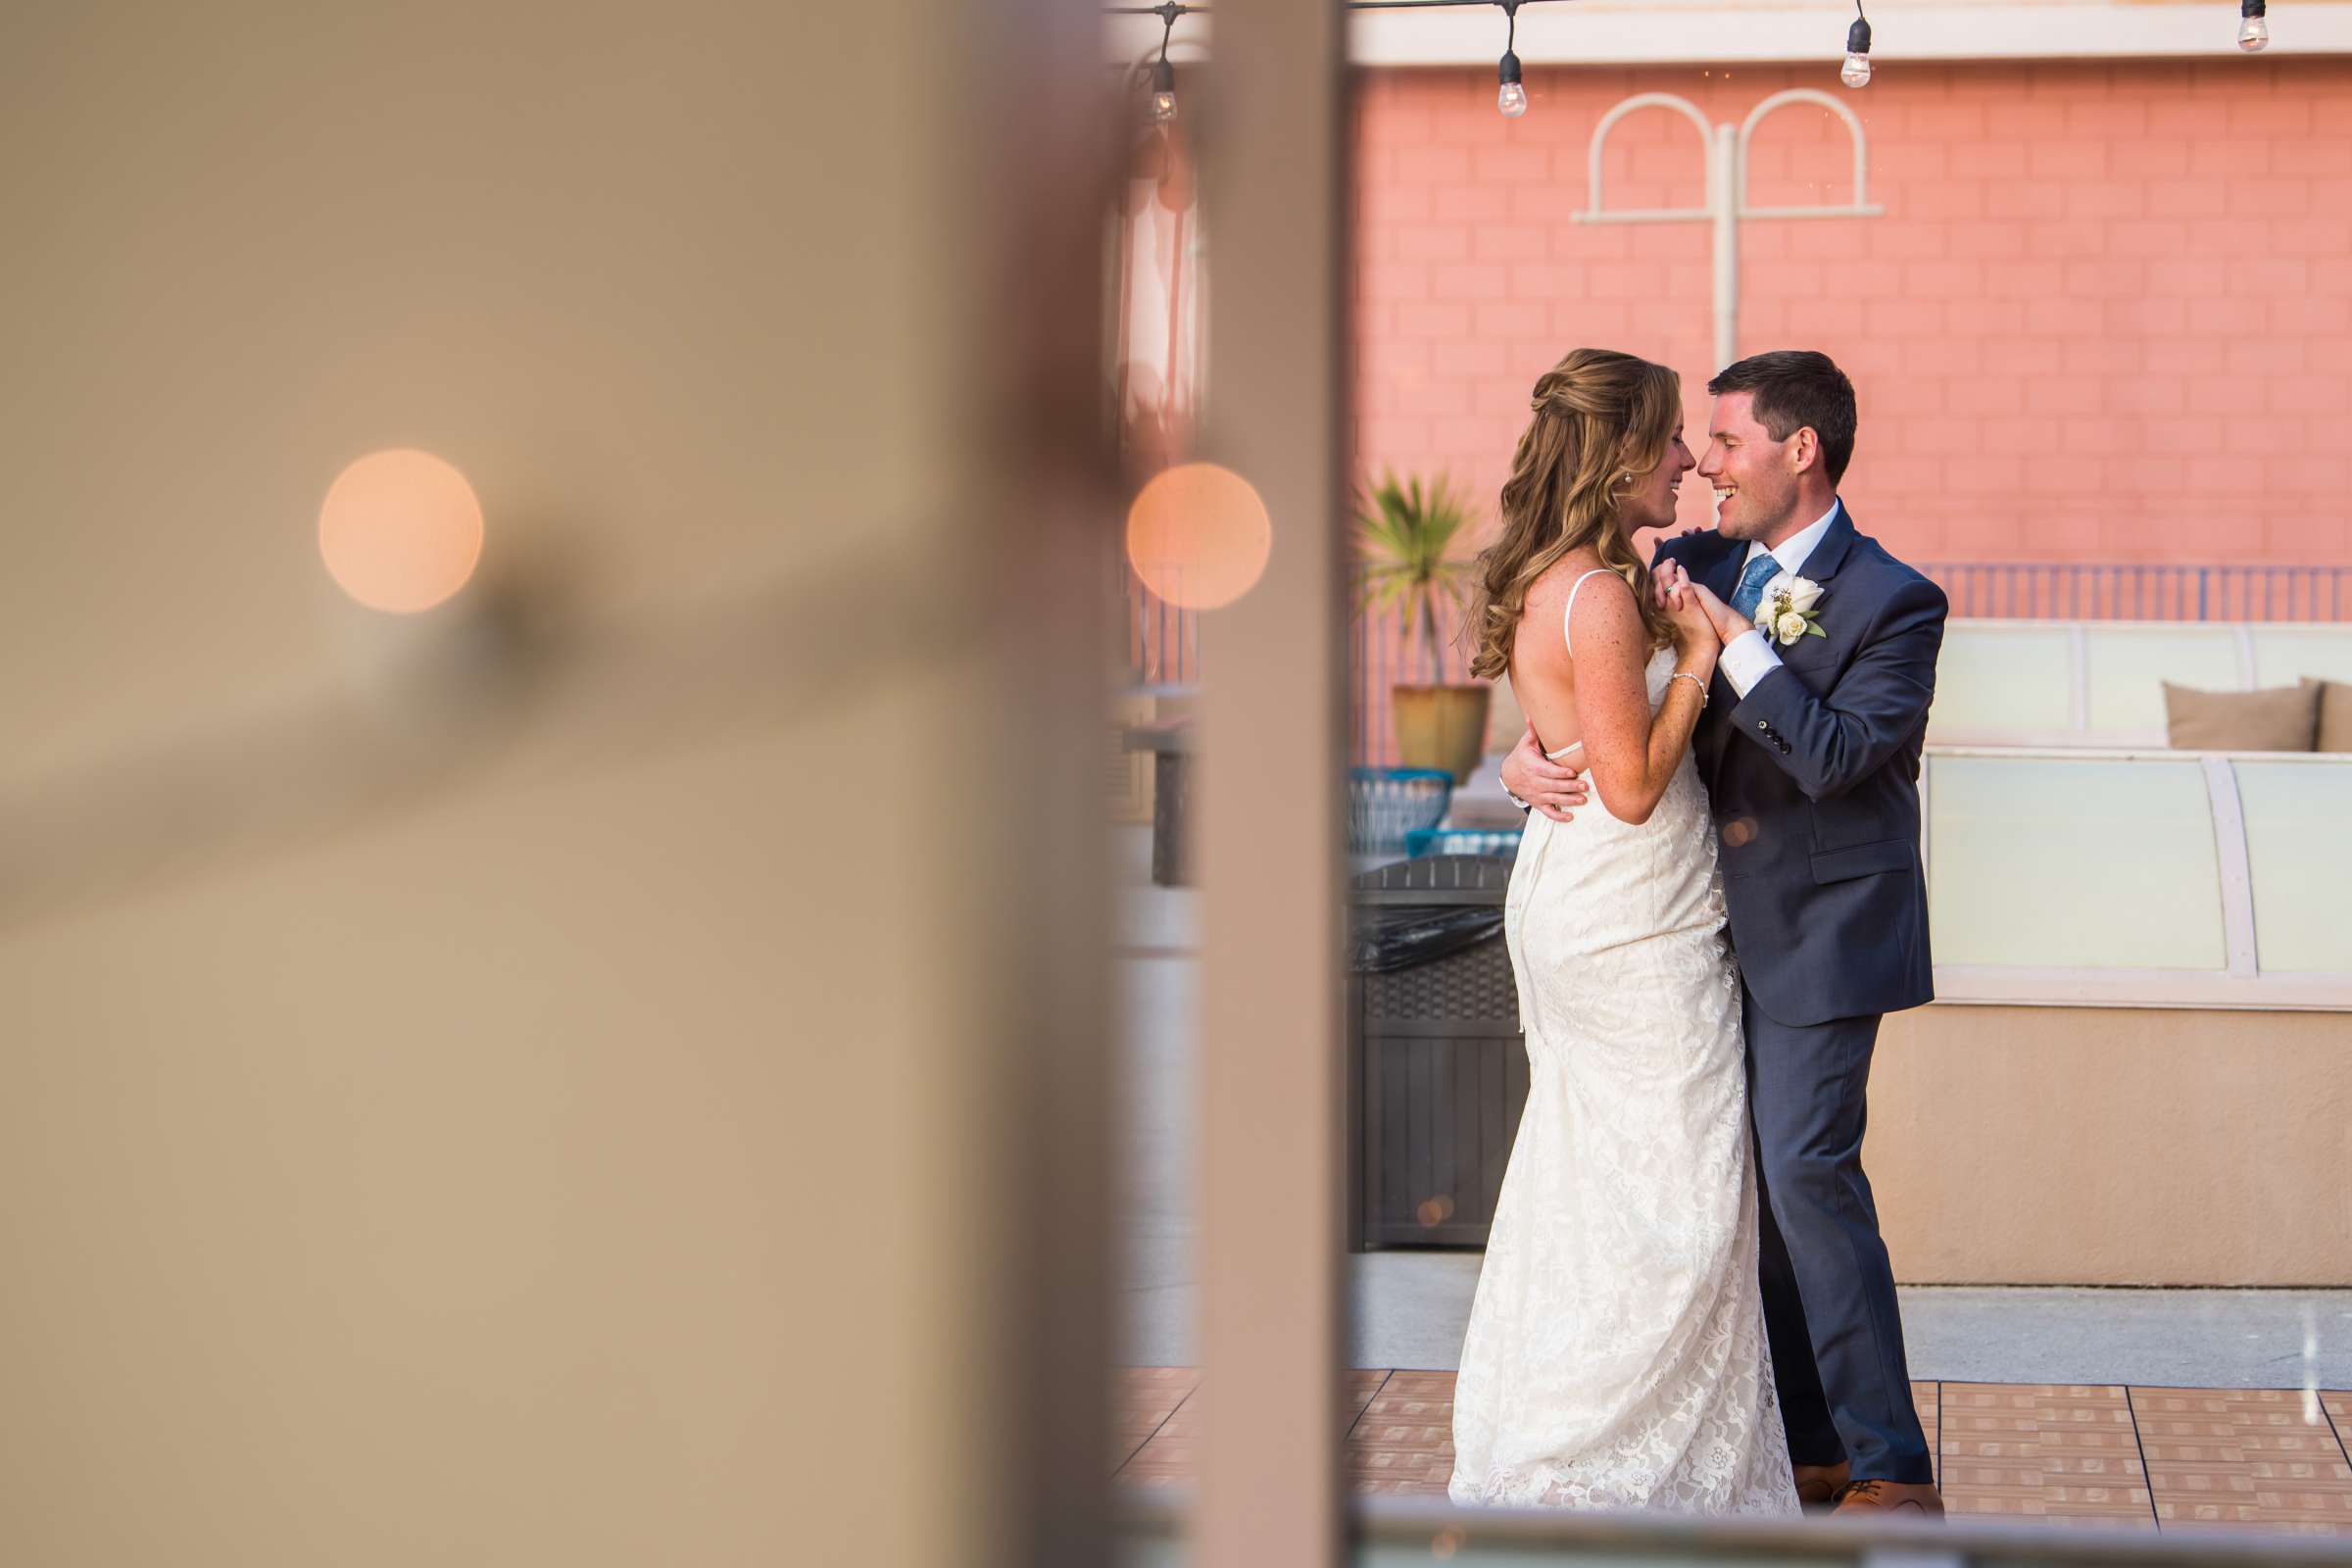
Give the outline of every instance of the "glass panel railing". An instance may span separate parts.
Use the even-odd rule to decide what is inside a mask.
[[[2072,726],[2071,637],[2064,629],[1957,626],[1948,629],[1937,663],[1936,700],[1930,715],[1930,736],[1957,734],[2013,734],[2023,732],[2063,732]]]
[[[2203,771],[2194,760],[2084,760],[1950,756],[1929,759],[1929,851],[1931,922],[1938,964],[2076,968],[2222,970],[2227,962],[2217,852]]]
[[[2306,676],[2352,683],[2352,627],[2255,627],[2251,629],[2257,686],[2287,686]]]
[[[2204,690],[2239,690],[2244,686],[2235,630],[2228,627],[2171,628],[2093,628],[2086,632],[2088,726],[2093,735],[2162,734],[2168,725],[2162,688],[2164,682]]]
[[[2352,879],[2352,756],[2341,761],[2241,761],[2234,764],[2251,874],[2258,963],[2263,972],[2352,974],[2352,924],[2343,914],[2344,892]]]

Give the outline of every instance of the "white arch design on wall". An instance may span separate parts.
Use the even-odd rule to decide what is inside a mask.
[[[1676,94],[1647,92],[1631,96],[1610,109],[1597,123],[1589,147],[1589,188],[1587,212],[1575,216],[1582,221],[1650,221],[1702,219],[1712,216],[1718,173],[1714,150],[1718,132],[1696,106]],[[1638,210],[1609,213],[1604,210],[1602,161],[1607,134],[1620,120],[1637,111],[1650,107],[1670,109],[1690,119],[1699,133],[1708,203],[1700,208]]]
[[[1810,88],[1791,88],[1772,95],[1755,106],[1739,128],[1737,140],[1739,214],[1740,218],[1867,217],[1883,215],[1884,209],[1867,202],[1867,133],[1859,118],[1845,102],[1826,92]],[[1789,208],[1754,208],[1748,204],[1747,157],[1750,140],[1759,123],[1775,111],[1799,102],[1817,104],[1841,118],[1849,130],[1853,163],[1853,188],[1851,201],[1847,205]]]
[[[1733,362],[1738,356],[1739,273],[1739,225],[1748,220],[1883,216],[1884,208],[1867,202],[1867,140],[1862,122],[1847,105],[1823,91],[1795,87],[1772,95],[1755,106],[1740,125],[1711,124],[1698,107],[1678,95],[1650,91],[1627,98],[1605,113],[1595,126],[1589,148],[1588,209],[1570,215],[1580,222],[1651,222],[1710,220],[1714,230],[1713,303],[1716,368]],[[1837,114],[1847,126],[1853,148],[1854,183],[1851,202],[1839,205],[1753,208],[1747,202],[1747,146],[1756,127],[1771,112],[1800,102],[1817,104]],[[1603,197],[1602,160],[1609,131],[1626,116],[1643,108],[1664,108],[1682,114],[1700,129],[1704,159],[1704,205],[1698,207],[1608,210]]]

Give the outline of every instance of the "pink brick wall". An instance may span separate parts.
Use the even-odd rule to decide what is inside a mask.
[[[1829,352],[1855,377],[1862,414],[1857,455],[1843,489],[1865,528],[1913,561],[2352,563],[2352,62],[2230,59],[2185,64],[1883,65],[1878,82],[1846,97],[1869,130],[1871,193],[1885,217],[1743,223],[1740,351],[1807,346]],[[1828,64],[1800,69],[1531,71],[1525,120],[1497,116],[1492,71],[1368,72],[1358,107],[1360,261],[1357,294],[1360,467],[1452,473],[1490,518],[1536,375],[1573,345],[1616,346],[1682,370],[1694,450],[1702,446],[1712,341],[1708,225],[1583,225],[1589,138],[1600,114],[1633,91],[1671,91],[1735,124],[1768,94],[1797,84],[1838,91]],[[1767,119],[1752,143],[1750,201],[1768,206],[1846,200],[1850,156],[1843,126],[1823,110],[1797,104]],[[1610,207],[1699,205],[1699,136],[1684,117],[1650,110],[1613,131],[1605,176]],[[1704,485],[1686,483],[1685,521],[1709,519]]]

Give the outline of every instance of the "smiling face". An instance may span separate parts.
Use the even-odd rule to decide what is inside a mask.
[[[1661,456],[1650,472],[1636,479],[1627,491],[1619,509],[1619,522],[1629,537],[1638,530],[1670,528],[1677,517],[1677,493],[1683,477],[1697,466],[1684,439],[1683,423],[1678,416]]]
[[[1806,445],[1818,447],[1809,428],[1797,428],[1785,440],[1776,440],[1753,413],[1754,392],[1737,390],[1717,397],[1710,419],[1711,443],[1698,470],[1711,484],[1716,495],[1718,528],[1725,538],[1761,541],[1770,547],[1794,529]]]

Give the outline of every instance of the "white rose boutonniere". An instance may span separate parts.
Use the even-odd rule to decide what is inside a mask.
[[[1819,625],[1816,606],[1824,591],[1819,584],[1801,576],[1784,572],[1768,584],[1757,607],[1754,622],[1758,629],[1785,647],[1793,644],[1807,636],[1827,637]]]

